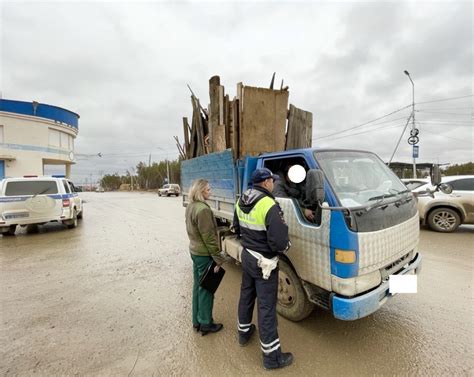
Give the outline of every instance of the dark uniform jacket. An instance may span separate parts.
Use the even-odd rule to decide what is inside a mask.
[[[238,201],[234,214],[234,221],[233,225],[237,234],[241,236],[241,243],[246,248],[260,253],[267,258],[271,258],[285,251],[289,247],[288,227],[284,221],[282,210],[271,193],[265,189],[259,186],[255,187],[246,191]]]

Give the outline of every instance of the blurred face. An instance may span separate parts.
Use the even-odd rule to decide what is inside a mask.
[[[209,184],[207,184],[202,193],[205,200],[208,200],[211,194],[211,188]]]

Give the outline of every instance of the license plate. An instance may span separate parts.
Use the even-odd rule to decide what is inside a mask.
[[[6,215],[3,217],[7,220],[9,219],[13,219],[24,218],[29,217],[29,213],[18,213],[16,214],[12,214]]]

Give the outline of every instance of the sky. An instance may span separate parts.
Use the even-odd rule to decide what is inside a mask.
[[[473,89],[473,6],[471,1],[378,1],[260,2],[54,1],[0,1],[0,87],[2,98],[56,105],[80,114],[79,131],[75,144],[76,163],[72,170],[74,179],[80,183],[91,177],[114,173],[124,174],[138,163],[176,158],[178,154],[173,135],[183,140],[182,117],[192,115],[188,83],[203,105],[209,103],[209,78],[217,74],[231,98],[235,95],[238,81],[250,86],[269,87],[273,71],[278,88],[282,79],[289,87],[291,104],[313,113],[313,147],[365,149],[376,153],[385,161],[389,161],[411,113],[412,85],[404,70],[408,70],[415,86],[415,121],[420,133],[418,162],[459,163],[473,161],[474,120]],[[411,162],[411,146],[406,143],[410,132],[407,128],[392,161]]]

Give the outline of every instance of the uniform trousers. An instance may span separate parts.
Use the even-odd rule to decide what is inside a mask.
[[[250,330],[255,302],[257,298],[258,324],[261,348],[265,358],[274,359],[281,353],[279,336],[277,330],[277,316],[276,309],[278,289],[278,267],[273,270],[267,280],[263,279],[261,269],[257,264],[257,259],[248,253],[244,247],[242,254],[242,277],[241,290],[238,311],[238,326],[239,334],[245,337]]]

